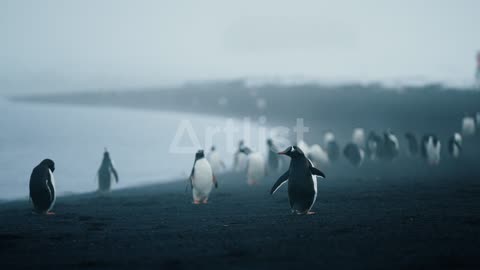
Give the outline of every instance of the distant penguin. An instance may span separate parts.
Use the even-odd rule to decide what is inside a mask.
[[[383,160],[388,161],[393,161],[399,154],[399,142],[397,137],[390,131],[385,131],[384,134],[383,145],[381,148],[380,156]]]
[[[317,175],[325,179],[325,174],[313,166],[312,162],[308,159],[300,148],[296,146],[292,146],[278,154],[286,155],[291,158],[289,169],[278,179],[271,189],[270,194],[274,194],[279,188],[283,184],[288,181],[288,193],[289,201],[292,213],[301,214],[315,214],[310,211],[315,202],[317,195]]]
[[[422,138],[421,148],[421,152],[422,156],[426,161],[429,165],[438,165],[440,161],[441,145],[441,143],[435,135],[424,135]]]
[[[324,166],[329,164],[329,158],[327,152],[323,150],[321,146],[317,144],[315,144],[310,147],[309,152],[307,156],[312,162],[314,165],[318,167],[322,165]]]
[[[215,177],[209,162],[205,157],[203,150],[198,150],[195,156],[195,160],[191,171],[190,178],[191,190],[192,188],[193,202],[194,204],[198,204],[202,203],[204,204],[208,203],[209,195],[212,190],[213,186],[218,187],[218,184]]]
[[[418,142],[415,135],[413,133],[409,132],[408,131],[405,135],[405,137],[408,143],[408,154],[413,157],[417,155],[419,151],[419,147]]]
[[[250,185],[255,185],[263,179],[266,175],[266,166],[264,158],[261,153],[257,152],[253,152],[250,148],[246,147],[244,147],[241,151],[246,154],[247,154],[248,158],[247,169],[247,183]]]
[[[452,157],[457,158],[460,156],[462,149],[462,136],[458,133],[454,133],[454,135],[449,139],[448,144],[448,148],[449,152]]]
[[[212,146],[210,151],[207,156],[207,159],[209,162],[213,171],[214,175],[217,175],[223,172],[226,168],[225,164],[221,158],[217,150],[216,152],[216,147],[214,146]]]
[[[357,167],[361,166],[364,160],[365,155],[364,150],[359,147],[356,143],[348,143],[345,147],[343,151],[343,153],[346,159],[353,165]]]
[[[244,142],[243,140],[239,141],[239,142],[237,151],[234,153],[234,157],[233,166],[234,171],[238,172],[242,172],[246,170],[248,159],[245,153],[241,151],[244,146]]]
[[[50,212],[53,208],[56,198],[55,182],[53,173],[55,170],[55,166],[54,162],[50,159],[44,159],[41,163],[34,168],[31,174],[29,185],[29,193],[35,212],[49,215],[55,213]]]
[[[117,184],[119,180],[118,174],[113,164],[113,162],[110,157],[110,155],[107,149],[106,148],[103,155],[103,159],[97,174],[98,178],[98,191],[103,192],[107,192],[111,190],[112,174],[114,177]]]
[[[366,140],[365,136],[365,132],[363,128],[355,128],[352,135],[352,142],[358,146],[363,149],[365,146]]]
[[[366,143],[366,154],[370,160],[377,160],[379,156],[379,152],[381,152],[381,148],[383,147],[383,141],[382,137],[375,132],[371,131],[368,136]]]
[[[473,117],[469,116],[465,116],[462,120],[462,135],[466,137],[475,135],[476,129],[475,123],[475,119]]]
[[[308,144],[303,140],[299,140],[297,143],[297,147],[301,149],[305,156],[309,156],[308,155],[310,148]]]
[[[268,161],[268,170],[272,172],[275,172],[279,170],[280,166],[280,160],[277,153],[278,153],[278,150],[274,143],[272,139],[268,139],[267,141]]]
[[[329,161],[333,162],[337,161],[340,155],[340,148],[337,142],[333,133],[331,132],[327,132],[324,136],[324,146],[326,150],[328,157]]]

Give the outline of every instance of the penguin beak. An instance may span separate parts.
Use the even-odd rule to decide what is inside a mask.
[[[279,152],[276,154],[281,155],[287,155],[288,151],[284,150],[286,151]]]

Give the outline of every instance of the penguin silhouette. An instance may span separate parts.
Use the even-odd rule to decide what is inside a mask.
[[[31,174],[29,186],[30,194],[30,198],[34,208],[35,212],[48,215],[55,214],[51,210],[55,204],[56,196],[55,183],[53,173],[55,170],[55,163],[50,159],[44,159],[41,163],[34,168]]]
[[[107,149],[105,147],[105,149],[102,162],[97,174],[98,176],[98,191],[103,192],[107,192],[111,190],[112,174],[114,177],[116,182],[118,183],[119,181],[118,173],[117,172],[110,157],[110,155]]]
[[[451,136],[448,142],[448,148],[450,155],[454,158],[459,158],[460,155],[462,151],[462,136],[458,133],[454,133],[453,136]]]
[[[417,155],[419,151],[419,145],[415,135],[411,132],[407,132],[405,135],[405,137],[408,143],[408,154],[413,157]]]

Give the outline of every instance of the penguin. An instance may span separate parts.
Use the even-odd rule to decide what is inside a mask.
[[[316,144],[315,144],[310,147],[308,156],[307,157],[311,160],[313,164],[317,166],[322,165],[327,165],[330,163],[329,160],[328,154],[324,151],[320,145]]]
[[[221,173],[226,169],[226,165],[225,164],[221,158],[215,146],[212,146],[207,156],[207,160],[208,160],[211,166],[214,175],[217,175]]]
[[[364,148],[365,146],[366,139],[365,138],[365,132],[363,128],[355,128],[352,135],[352,142],[361,148]]]
[[[331,132],[327,132],[324,136],[324,146],[326,150],[328,157],[329,161],[333,162],[337,161],[340,155],[340,148],[337,142],[333,133]]]
[[[424,135],[422,138],[421,149],[421,153],[423,158],[426,160],[427,164],[432,165],[438,165],[440,161],[441,145],[441,143],[435,135]]]
[[[476,129],[475,124],[475,120],[473,117],[466,115],[462,120],[462,135],[466,137],[475,135]]]
[[[477,127],[479,124],[480,126],[480,112],[476,112],[476,114],[475,119]]]
[[[35,167],[32,171],[29,184],[29,195],[35,211],[37,213],[51,215],[55,214],[51,211],[53,208],[56,200],[56,196],[55,183],[53,172],[55,171],[55,164],[53,160],[49,159],[44,159],[40,164]]]
[[[111,188],[112,176],[113,175],[115,179],[115,182],[118,183],[119,181],[118,173],[117,172],[110,157],[110,155],[107,149],[105,148],[102,162],[99,169],[98,170],[97,174],[98,178],[98,191],[101,192],[109,192]]]
[[[390,131],[386,131],[384,133],[383,146],[379,149],[381,150],[380,155],[381,158],[386,161],[392,161],[398,156],[399,152],[399,142],[397,137]]]
[[[300,148],[296,146],[291,146],[282,152],[277,154],[286,155],[291,158],[289,169],[284,174],[280,176],[271,189],[270,194],[273,195],[284,183],[288,181],[288,197],[292,213],[295,213],[300,215],[311,214],[315,213],[310,211],[315,202],[317,195],[317,175],[325,179],[325,174],[313,166],[312,162],[308,159]]]
[[[366,143],[366,154],[371,161],[378,159],[380,153],[383,146],[383,141],[382,137],[375,132],[371,131],[368,136]]]
[[[418,142],[415,135],[411,132],[407,132],[405,135],[405,137],[408,143],[408,154],[413,157],[417,155],[419,151],[419,147]]]
[[[255,185],[266,176],[266,166],[264,158],[261,153],[257,152],[253,152],[250,148],[246,147],[244,147],[240,150],[248,156],[247,169],[247,181],[248,185]]]
[[[457,158],[460,156],[462,149],[462,136],[458,133],[454,133],[452,137],[449,139],[448,144],[448,149],[450,154],[453,158]]]
[[[234,153],[234,157],[233,166],[234,171],[238,172],[242,172],[246,170],[248,157],[241,151],[244,146],[244,142],[245,141],[241,140],[239,142],[237,151]]]
[[[280,167],[280,160],[277,154],[278,152],[278,150],[274,143],[272,139],[267,139],[268,162],[268,170],[274,172],[278,171]]]
[[[359,168],[362,164],[365,156],[364,150],[361,148],[355,143],[348,143],[345,147],[343,151],[343,153],[346,159],[353,165]]]
[[[217,182],[211,166],[207,159],[205,157],[203,150],[198,150],[195,155],[195,159],[194,162],[189,179],[192,191],[193,201],[194,204],[201,204],[199,203],[208,204],[209,195],[213,188],[213,186],[218,189],[218,184]]]

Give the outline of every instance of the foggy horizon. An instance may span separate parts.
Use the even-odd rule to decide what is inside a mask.
[[[274,1],[226,3],[222,1],[182,1],[173,3],[164,1],[1,1],[0,6],[0,33],[3,39],[0,45],[0,94],[18,94],[85,90],[99,88],[136,88],[177,84],[188,81],[254,78],[332,81],[360,81],[411,80],[468,83],[473,81],[475,69],[475,55],[480,48],[480,37],[475,26],[480,25],[480,17],[474,14],[480,9],[480,3],[476,1],[428,1],[424,2],[374,1],[362,2],[346,1],[331,3],[327,1],[278,2]]]

